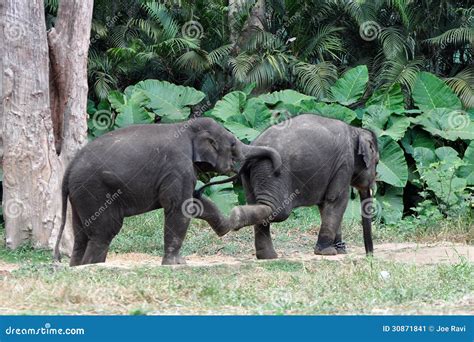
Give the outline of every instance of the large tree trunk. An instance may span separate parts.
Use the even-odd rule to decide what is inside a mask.
[[[3,134],[4,154],[3,158],[4,180],[3,204],[6,232],[6,243],[9,248],[15,248],[28,241],[37,247],[51,247],[61,220],[61,184],[64,168],[79,148],[87,141],[86,111],[87,95],[87,77],[86,70],[93,0],[64,0],[60,2],[56,27],[47,36],[45,24],[43,0],[32,0],[26,1],[6,0],[0,17],[5,27],[0,33],[5,44],[3,63],[3,107],[4,119]],[[72,243],[72,234],[65,234],[65,249],[70,250]]]

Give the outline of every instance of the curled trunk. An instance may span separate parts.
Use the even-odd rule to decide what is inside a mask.
[[[242,143],[241,149],[243,156],[243,161],[244,165],[242,167],[251,159],[262,159],[266,158],[271,159],[275,174],[278,174],[282,165],[281,155],[274,149],[269,147],[261,146],[256,146],[246,145]]]

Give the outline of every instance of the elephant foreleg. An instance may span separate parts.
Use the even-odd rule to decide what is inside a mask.
[[[263,223],[271,217],[272,213],[272,208],[269,206],[261,204],[245,205],[234,207],[228,217],[224,216],[213,202],[204,197],[195,200],[200,201],[202,209],[197,217],[208,222],[217,235],[222,236],[231,230],[237,230],[243,227]]]
[[[171,210],[165,211],[164,246],[164,256],[162,262],[163,265],[168,265],[185,264],[185,260],[180,255],[180,250],[186,234],[189,225],[190,219],[184,215],[180,210]]]
[[[323,203],[319,208],[321,217],[321,228],[318,236],[318,240],[315,249],[315,253],[323,255],[337,255],[337,250],[334,244],[338,235],[341,239],[341,225],[343,216],[347,206],[349,195],[344,193],[339,197],[332,201]]]

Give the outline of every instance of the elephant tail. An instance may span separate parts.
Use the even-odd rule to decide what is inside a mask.
[[[364,243],[365,247],[366,255],[372,255],[373,252],[372,230],[371,223],[373,207],[373,199],[370,193],[370,189],[362,189],[364,190],[359,190],[359,192],[361,203],[361,211],[362,219],[363,235]]]
[[[68,172],[66,172],[63,180],[62,189],[62,219],[61,226],[60,226],[54,251],[53,260],[55,262],[61,262],[60,247],[60,243],[64,230],[66,223],[67,215],[67,202],[69,193],[68,180],[67,182],[68,176]]]

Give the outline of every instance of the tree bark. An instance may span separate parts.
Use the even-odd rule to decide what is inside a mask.
[[[87,58],[92,14],[93,0],[64,0],[60,2],[56,27],[47,35],[45,23],[43,0],[18,1],[14,0],[4,0],[4,7],[0,17],[5,26],[0,35],[5,44],[3,63],[3,95],[4,131],[3,138],[4,146],[3,167],[4,171],[3,200],[7,247],[13,249],[27,242],[36,247],[52,247],[61,221],[61,185],[64,168],[74,155],[87,141],[86,105],[87,101]],[[67,226],[62,249],[69,253],[72,246],[72,234]]]

